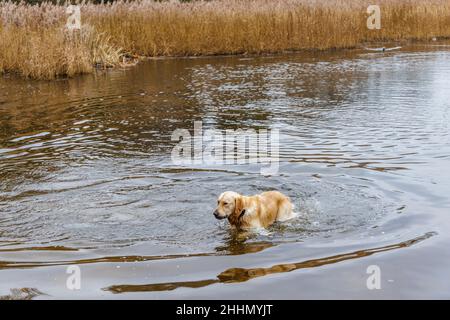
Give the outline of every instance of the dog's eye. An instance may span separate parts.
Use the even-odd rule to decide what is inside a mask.
[[[228,205],[228,203],[226,202],[224,202],[223,205]]]

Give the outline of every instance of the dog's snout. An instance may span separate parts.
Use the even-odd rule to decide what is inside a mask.
[[[223,218],[217,210],[216,209],[213,213],[216,219],[220,219],[219,220],[224,218],[224,216]]]

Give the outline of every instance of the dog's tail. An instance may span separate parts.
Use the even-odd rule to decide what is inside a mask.
[[[289,220],[290,220],[298,216],[298,212],[297,214],[294,210],[294,204],[288,201],[286,201],[282,203],[279,208],[277,217],[277,221],[283,222]]]

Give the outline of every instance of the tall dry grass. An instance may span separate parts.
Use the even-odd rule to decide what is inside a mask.
[[[0,70],[18,72],[27,77],[50,79],[62,75],[71,75],[92,71],[95,65],[110,66],[120,65],[125,52],[146,56],[175,56],[278,52],[286,50],[349,48],[376,41],[411,40],[425,40],[434,37],[450,37],[450,0],[376,0],[382,11],[382,30],[369,30],[366,25],[367,17],[366,9],[373,0],[224,0],[180,2],[176,1],[157,2],[150,0],[127,2],[121,0],[113,3],[103,4],[81,3],[82,31],[74,35],[68,35],[64,28],[67,17],[65,10],[66,6],[47,3],[36,6],[6,2],[0,3]]]
[[[59,76],[73,76],[77,74],[92,72],[95,66],[108,67],[122,64],[124,51],[116,45],[111,43],[109,35],[97,30],[91,24],[84,24],[81,30],[69,32],[65,26],[67,19],[66,6],[56,5],[49,3],[34,6],[21,3],[3,2],[0,6],[0,72],[16,72],[26,77],[38,79],[53,79]]]
[[[156,3],[151,1],[143,1],[131,3],[118,2],[98,10],[85,8],[91,23],[111,36],[118,45],[145,56],[222,54],[276,52],[287,50],[343,48],[354,47],[364,42],[407,39],[425,39],[437,36],[446,37],[450,36],[450,2],[446,0],[376,0],[382,11],[382,30],[368,30],[367,25],[367,8],[373,0],[217,0],[185,3],[173,2]]]

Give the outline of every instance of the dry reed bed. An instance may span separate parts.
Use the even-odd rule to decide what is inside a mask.
[[[71,76],[92,71],[95,65],[116,66],[122,63],[125,52],[145,56],[177,56],[200,55],[279,52],[287,50],[349,48],[376,41],[425,40],[435,37],[450,37],[450,2],[446,0],[376,0],[382,12],[382,30],[369,30],[366,25],[367,17],[366,8],[374,1],[356,0],[222,0],[181,3],[177,1],[155,2],[151,0],[142,0],[131,2],[119,1],[108,4],[81,3],[81,13],[82,31],[71,35],[64,28],[67,19],[66,5],[54,5],[46,2],[38,6],[0,2],[0,71],[17,72],[27,77],[42,79],[50,79],[63,75]]]

